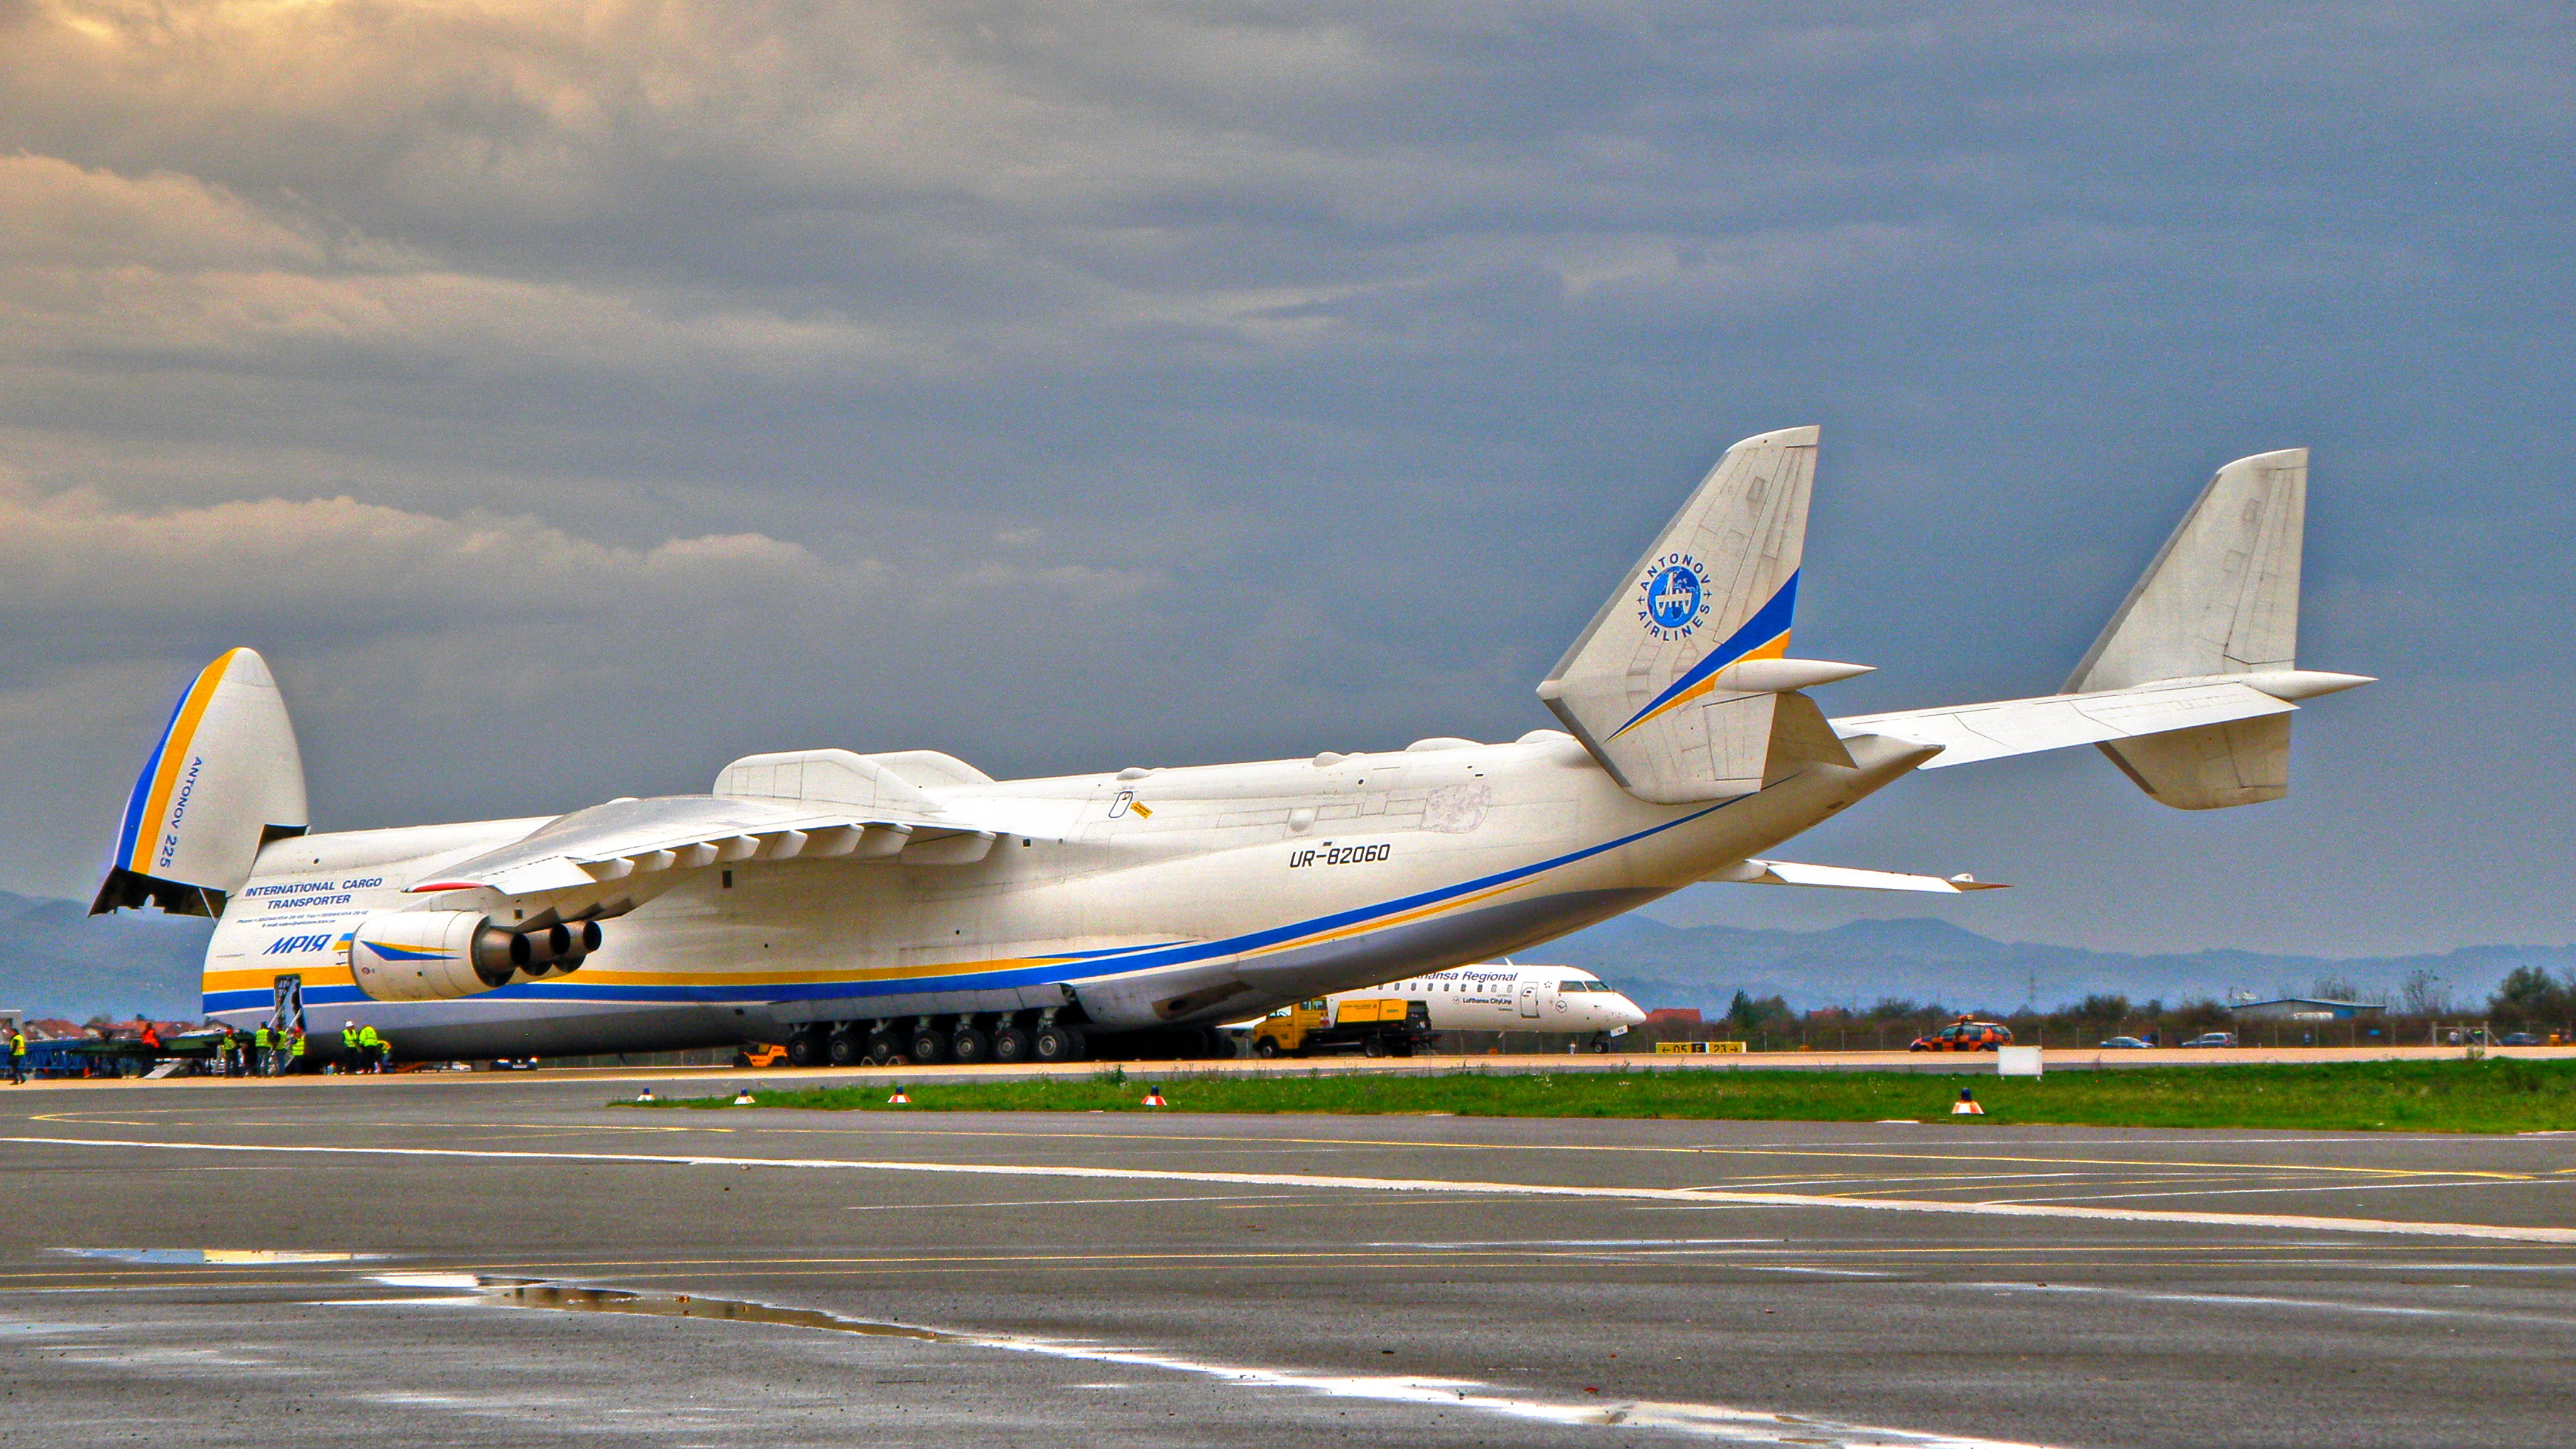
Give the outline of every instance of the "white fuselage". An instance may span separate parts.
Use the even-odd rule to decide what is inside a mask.
[[[268,1014],[278,977],[295,976],[317,1034],[349,1021],[378,1026],[405,1056],[559,1055],[772,1040],[805,1025],[1060,1011],[1103,1031],[1234,1021],[1293,1001],[1493,959],[1635,907],[1798,833],[1917,765],[1930,751],[1871,736],[1850,741],[1856,766],[1811,766],[1754,794],[1706,805],[1652,805],[1623,790],[1571,737],[1545,730],[1513,743],[1049,779],[943,784],[943,799],[1018,822],[982,860],[950,865],[850,858],[761,860],[679,873],[661,895],[603,924],[606,942],[574,973],[447,1001],[377,1001],[361,993],[350,971],[346,935],[362,917],[424,904],[403,888],[545,825],[532,819],[289,838],[269,844],[221,917],[205,965],[208,1014],[245,1026]],[[531,902],[469,889],[437,897],[440,909],[489,911],[505,923]]]
[[[1643,1023],[1646,1013],[1631,1000],[1588,971],[1559,966],[1482,963],[1422,974],[1363,990],[1331,994],[1328,999],[1337,1014],[1342,1000],[1393,996],[1427,1003],[1429,1027],[1435,1032],[1510,1031],[1592,1035],[1620,1031]]]

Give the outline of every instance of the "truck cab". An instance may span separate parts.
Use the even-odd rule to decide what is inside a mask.
[[[1359,1052],[1372,1057],[1407,1057],[1432,1048],[1428,1001],[1385,998],[1342,999],[1337,1005],[1323,998],[1308,999],[1274,1011],[1254,1027],[1252,1048],[1256,1057],[1307,1056],[1320,1052]]]

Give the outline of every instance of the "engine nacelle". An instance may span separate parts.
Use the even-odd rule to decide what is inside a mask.
[[[467,912],[407,911],[368,916],[350,935],[347,959],[357,986],[370,998],[383,1001],[449,1000],[492,990],[519,980],[545,979],[572,972],[602,939],[595,921],[521,931],[493,923],[488,916]]]

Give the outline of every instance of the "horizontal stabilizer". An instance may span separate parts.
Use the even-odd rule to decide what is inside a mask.
[[[1762,859],[1747,859],[1713,873],[1706,879],[1717,882],[1930,893],[1955,893],[2006,888],[2004,883],[1978,881],[1966,874],[1944,877],[1887,872]]]
[[[1935,769],[2068,747],[2136,738],[2291,713],[2296,707],[2241,678],[2167,682],[2131,689],[2090,694],[2071,694],[1834,719],[1834,732],[1844,740],[1878,734],[1943,749],[1920,768]]]
[[[2096,745],[2154,800],[2179,809],[2224,808],[2286,795],[2292,703],[2373,682],[2365,676],[2298,669],[2295,659],[2308,453],[2297,448],[2240,459],[2219,469],[2078,666],[2060,695],[1841,718],[1831,724],[1841,739],[1878,735],[1941,748],[1922,768],[1941,768],[2085,744]]]

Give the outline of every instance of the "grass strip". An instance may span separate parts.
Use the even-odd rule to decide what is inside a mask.
[[[1896,1072],[1674,1069],[1568,1073],[1495,1073],[1474,1069],[1430,1075],[1321,1075],[1256,1078],[1110,1067],[1087,1078],[908,1084],[909,1105],[889,1105],[887,1084],[756,1090],[756,1109],[1060,1112],[1174,1111],[1203,1113],[1867,1121],[1901,1118],[1929,1122],[2477,1133],[2576,1130],[2576,1062],[2490,1060],[2062,1070],[2040,1079]],[[648,1105],[684,1109],[731,1109],[730,1096],[674,1098]],[[1972,1089],[1988,1115],[1954,1118],[1949,1112],[1962,1087]],[[1168,1109],[1142,1106],[1148,1084],[1161,1087]]]

